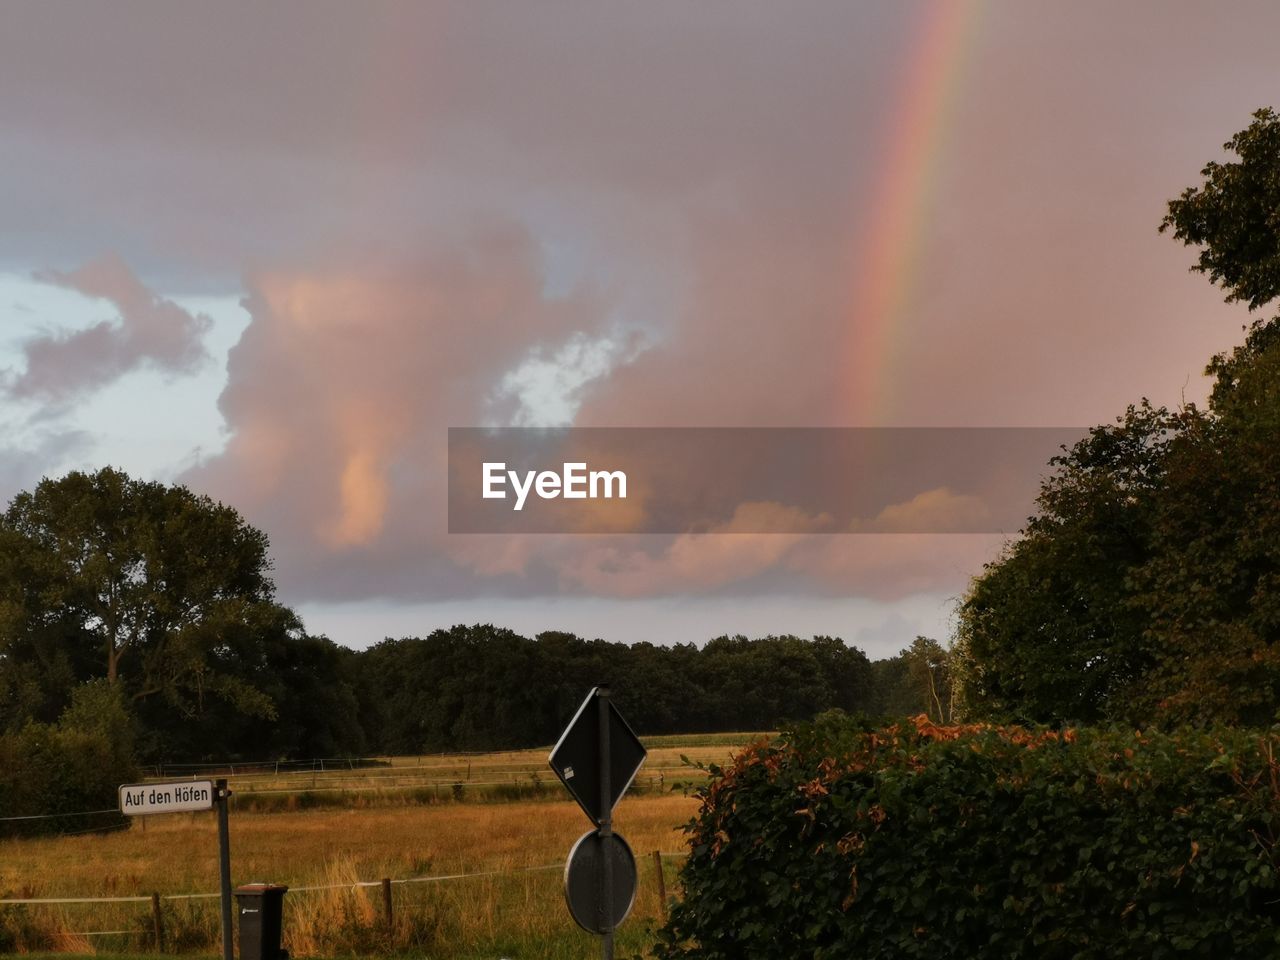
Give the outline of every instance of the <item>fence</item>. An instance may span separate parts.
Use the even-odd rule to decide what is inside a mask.
[[[151,930],[136,929],[68,931],[65,936],[78,937],[126,936],[152,937],[157,950],[163,951],[165,945],[163,913],[161,907],[163,902],[218,900],[221,894],[214,893],[183,893],[101,897],[32,897],[0,898],[0,907],[62,906],[136,903],[149,905],[151,917]],[[564,869],[566,863],[562,862],[524,867],[399,878],[384,878],[343,883],[290,886],[290,895],[319,893],[324,891],[380,888],[383,919],[387,932],[393,930],[395,922],[394,901],[391,892],[394,886],[459,881],[493,877],[508,877]],[[687,853],[653,851],[650,855],[660,903],[665,914],[667,898],[662,860],[683,860]]]

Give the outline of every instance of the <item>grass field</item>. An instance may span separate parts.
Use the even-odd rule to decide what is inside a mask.
[[[591,825],[545,766],[546,750],[442,758],[397,758],[382,766],[353,770],[327,770],[299,783],[296,772],[246,774],[230,778],[235,795],[230,817],[233,881],[287,883],[285,943],[295,957],[399,952],[437,958],[584,958],[598,955],[598,941],[575,926],[563,902],[561,864],[574,841]],[[0,842],[0,899],[205,894],[218,889],[216,825],[213,813],[142,817],[116,833]],[[699,772],[679,763],[680,753],[701,760],[721,760],[749,734],[720,740],[667,738],[649,744],[650,756],[635,791],[617,807],[615,829],[627,839],[637,857],[639,880],[635,910],[618,935],[619,958],[647,948],[662,912],[652,851],[661,851],[670,896],[684,843],[680,827],[693,813],[694,801],[672,784],[699,779]],[[116,953],[154,950],[150,903],[0,905],[0,950]],[[218,941],[217,899],[165,900],[162,907],[167,952],[216,953]],[[392,879],[394,926],[387,927],[380,888],[353,885],[386,877]],[[459,874],[485,874],[443,881]]]
[[[344,761],[316,761],[307,769],[274,769],[268,764],[244,764],[213,771],[206,769],[191,773],[194,777],[226,776],[240,809],[264,811],[328,805],[348,806],[357,801],[357,794],[373,794],[370,803],[422,803],[445,799],[486,800],[532,799],[561,796],[561,789],[547,765],[548,748],[520,751],[381,758],[366,766],[346,766]],[[764,734],[740,733],[645,738],[649,755],[632,789],[638,793],[665,792],[702,781],[703,774],[683,761],[702,762],[724,760],[732,748]],[[183,779],[170,774],[166,779]]]

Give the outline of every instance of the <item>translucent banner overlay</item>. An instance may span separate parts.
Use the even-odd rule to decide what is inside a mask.
[[[1014,533],[1026,523],[1043,479],[1052,472],[1048,460],[1087,435],[1085,428],[449,428],[449,533],[779,533]]]

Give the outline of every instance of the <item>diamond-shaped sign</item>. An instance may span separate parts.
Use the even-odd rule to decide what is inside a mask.
[[[648,754],[610,698],[608,703],[609,727],[609,765],[610,798],[607,806],[601,801],[600,778],[601,769],[599,688],[593,688],[568,725],[549,756],[549,764],[592,821],[598,824],[609,814],[633,781]]]

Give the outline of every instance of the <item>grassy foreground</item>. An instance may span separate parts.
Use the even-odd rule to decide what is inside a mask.
[[[545,750],[464,758],[401,758],[369,771],[329,771],[290,790],[285,775],[237,775],[230,820],[233,882],[285,882],[292,888],[285,900],[285,945],[296,958],[401,953],[434,958],[585,958],[598,956],[598,940],[574,925],[563,900],[561,865],[573,843],[591,824],[545,768]],[[218,890],[216,822],[212,813],[137,818],[127,830],[105,834],[0,841],[0,899],[208,894]],[[673,895],[685,824],[696,804],[671,784],[699,773],[679,765],[680,752],[702,759],[725,759],[729,742],[654,742],[637,791],[622,800],[614,824],[636,853],[639,879],[635,908],[616,938],[619,958],[646,951],[662,912],[652,852],[674,853],[663,861],[668,895]],[[155,956],[151,904],[96,902],[87,904],[0,904],[0,951]],[[164,952],[216,955],[219,941],[218,899],[163,899]],[[524,792],[467,789],[457,793],[375,780],[412,769],[417,776],[437,774],[421,768],[448,764],[440,782],[456,783],[469,764],[472,784],[506,781],[534,784],[534,797],[495,802]],[[383,878],[409,882],[392,884],[394,922],[388,927],[380,887],[354,885]]]

